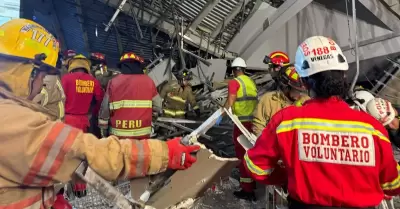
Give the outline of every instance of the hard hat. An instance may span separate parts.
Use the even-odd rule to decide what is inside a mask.
[[[373,94],[372,95],[369,91],[362,89],[356,89],[358,90],[354,91],[353,97],[355,101],[354,102],[361,110],[366,111],[367,103],[375,98]]]
[[[278,66],[287,66],[290,64],[290,60],[288,55],[285,53],[280,51],[276,51],[271,53],[267,56],[265,56],[264,61],[265,64],[273,65]]]
[[[30,20],[24,19],[14,19],[7,22],[0,26],[0,54],[17,57],[25,58],[30,59],[34,59],[35,55],[43,53],[46,55],[46,59],[42,62],[52,67],[55,67],[58,59],[59,47],[59,43],[54,36],[50,33],[42,26]]]
[[[101,53],[95,52],[96,53],[91,53],[90,55],[90,59],[92,62],[93,64],[93,61],[96,62],[105,64],[106,62],[106,57],[105,55]]]
[[[27,97],[29,94],[29,82],[32,74],[39,70],[47,70],[56,67],[58,59],[59,48],[59,44],[53,35],[40,25],[32,21],[24,19],[13,19],[0,26],[0,54],[5,55],[8,59],[2,60],[3,64],[0,70],[0,80],[7,84],[16,96]],[[14,62],[13,57],[17,58]],[[32,63],[25,62],[29,60]]]
[[[72,58],[78,54],[73,50],[65,50],[63,54],[64,59],[67,59],[65,60]]]
[[[234,59],[231,65],[231,67],[237,68],[235,67],[247,68],[246,62],[242,59],[242,58],[238,57]]]
[[[389,101],[379,98],[374,98],[374,99],[368,102],[366,106],[366,109],[369,114],[379,121],[385,126],[391,123],[395,118],[395,114],[396,114],[394,109]]]
[[[75,56],[68,61],[68,72],[70,72],[76,69],[84,69],[88,72],[86,73],[90,73],[90,71],[91,63],[89,59],[88,59],[84,56],[80,54]]]
[[[280,75],[278,78],[280,86],[281,85],[285,86],[289,86],[300,91],[305,91],[306,89],[306,88],[300,77],[293,66],[292,65],[281,69],[280,71]]]
[[[296,54],[295,66],[296,70],[301,77],[308,77],[312,75],[320,72],[334,70],[338,70],[347,71],[349,67],[348,63],[340,47],[331,39],[321,36],[314,36],[305,40],[298,48]]]
[[[136,55],[135,53],[131,52],[126,52],[128,53],[124,53],[121,57],[120,60],[121,64],[122,62],[137,61],[141,63],[144,63],[144,59],[141,57]]]
[[[179,72],[178,71],[177,79],[181,80],[183,79],[187,80],[191,80],[192,78],[192,72],[187,70],[183,70]]]

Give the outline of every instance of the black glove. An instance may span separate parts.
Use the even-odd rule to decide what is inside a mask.
[[[196,109],[194,110],[197,117],[200,117],[200,109]]]
[[[108,129],[100,129],[102,139],[103,138],[105,138],[109,136]]]

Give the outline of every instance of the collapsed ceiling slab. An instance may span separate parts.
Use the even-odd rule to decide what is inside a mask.
[[[192,31],[184,36],[184,41],[187,43],[213,54],[218,57],[233,58],[236,56],[213,43],[209,43],[200,36],[196,31]],[[140,13],[141,15],[143,11],[143,17],[142,21],[146,24],[151,25],[156,23],[160,17],[160,15],[156,15],[152,14],[145,10],[141,10]],[[159,21],[158,28],[162,31],[172,36],[174,34],[175,28],[174,24],[164,20],[163,21]],[[132,16],[132,14],[138,13],[139,8],[129,2],[126,2],[121,9],[121,11],[128,15]],[[103,2],[114,8],[119,8],[120,4],[119,0],[100,0]],[[202,21],[201,17],[199,20]]]
[[[298,45],[307,38],[316,35],[328,36],[335,40],[345,51],[350,49],[349,43],[352,38],[352,28],[351,15],[347,16],[345,12],[332,9],[333,5],[326,6],[317,2],[313,2],[304,8],[288,21],[280,23],[281,27],[268,32],[262,32],[269,37],[260,38],[257,44],[251,44],[242,54],[243,58],[247,61],[248,66],[255,69],[266,69],[267,67],[262,62],[265,55],[273,51],[279,50],[288,52],[290,58],[294,59],[295,53]],[[374,19],[378,21],[379,19],[370,12],[357,12],[359,19],[357,23],[358,31],[358,38],[359,42],[379,40],[375,38],[380,38],[393,35],[393,31],[381,26],[374,25],[366,21]],[[341,4],[346,2],[335,1]],[[370,57],[364,54],[363,57]],[[351,57],[347,59],[353,60]],[[348,8],[351,9],[351,4]],[[275,24],[272,21],[271,25]],[[360,9],[357,11],[364,11]],[[368,11],[365,7],[364,10]],[[293,9],[292,11],[298,11]],[[270,28],[269,26],[266,30]],[[366,58],[361,58],[361,60]]]

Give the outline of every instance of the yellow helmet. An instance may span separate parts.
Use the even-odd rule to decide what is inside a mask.
[[[0,70],[0,80],[4,82],[13,92],[16,96],[27,97],[30,93],[30,79],[34,69],[39,70],[45,69],[48,67],[55,67],[58,59],[59,45],[58,41],[44,28],[38,24],[32,21],[24,19],[13,19],[0,26],[0,55],[2,68]]]
[[[0,26],[0,54],[30,59],[34,59],[35,55],[43,53],[46,55],[46,59],[42,61],[49,66],[55,67],[58,59],[59,47],[59,43],[54,36],[50,33],[42,26],[30,20],[24,19],[14,19],[7,22]]]
[[[88,72],[86,73],[90,73],[91,64],[90,60],[85,57],[84,55],[80,54],[79,54],[68,60],[68,72],[70,72],[76,69],[84,69]]]

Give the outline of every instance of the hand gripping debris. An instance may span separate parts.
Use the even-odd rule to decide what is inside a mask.
[[[198,128],[188,135],[182,138],[181,143],[184,145],[191,145],[197,142],[197,138],[201,135],[205,134],[211,127],[213,127],[217,120],[219,116],[223,115],[224,109],[220,108],[203,123]],[[139,200],[143,205],[150,199],[151,195],[152,195],[158,191],[167,183],[169,178],[177,171],[175,170],[168,170],[165,172],[157,175],[146,191],[140,196],[140,200]],[[184,157],[186,156],[181,156]]]

